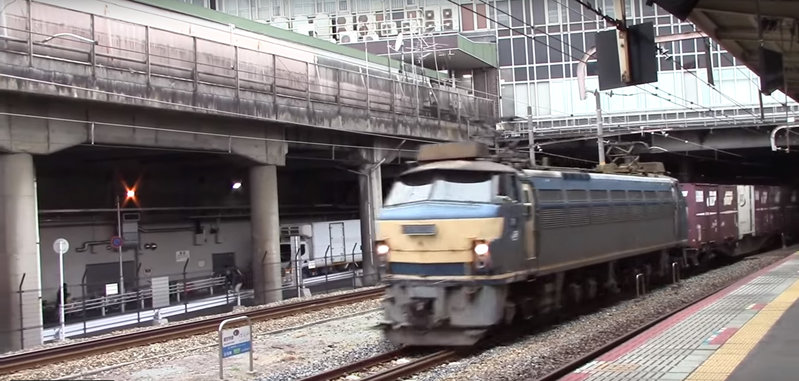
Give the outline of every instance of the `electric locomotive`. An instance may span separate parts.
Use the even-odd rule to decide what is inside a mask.
[[[493,328],[520,318],[534,317],[613,292],[630,283],[659,276],[666,277],[678,261],[683,262],[686,242],[685,203],[675,179],[660,175],[620,175],[571,170],[537,170],[519,169],[490,159],[486,146],[468,142],[423,146],[418,155],[420,165],[401,174],[393,186],[378,217],[376,249],[381,265],[385,267],[387,288],[383,304],[385,316],[384,332],[392,342],[405,345],[466,346],[474,344]]]

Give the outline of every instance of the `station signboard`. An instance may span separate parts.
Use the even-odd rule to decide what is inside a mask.
[[[224,358],[233,356],[249,352],[251,349],[251,334],[249,325],[230,329],[224,329],[222,332],[222,354]]]

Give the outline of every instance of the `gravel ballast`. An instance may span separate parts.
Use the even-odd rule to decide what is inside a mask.
[[[146,372],[139,377],[130,378],[131,371],[151,367],[173,360],[181,362],[198,353],[210,353],[214,358],[198,364],[197,371],[208,368],[216,372],[218,362],[216,345],[218,341],[217,332],[130,348],[121,351],[48,365],[7,375],[0,376],[0,381],[19,379],[55,379],[70,376],[83,379],[95,378],[106,379],[208,379],[209,376],[218,377],[216,373],[206,375],[204,378],[191,378],[196,371],[188,369],[180,374],[178,378],[165,378],[161,375],[147,376]],[[378,298],[371,300],[265,321],[253,323],[253,338],[268,337],[300,330],[305,330],[321,321],[329,321],[333,323],[338,319],[354,318],[378,313],[380,302]],[[119,373],[114,373],[115,369],[105,373],[94,375],[97,370],[106,367],[114,367],[122,364],[131,364],[119,369]],[[237,356],[237,358],[229,361],[231,365],[247,356]],[[285,304],[290,301],[283,301],[271,305]],[[90,376],[81,376],[90,372]],[[206,319],[210,317],[197,318]]]
[[[665,286],[637,299],[625,301],[532,334],[523,335],[515,341],[416,375],[412,380],[508,380],[535,379],[661,315],[705,295],[710,291],[729,284],[784,257],[787,250],[754,256],[682,281],[677,285]],[[378,299],[254,324],[255,374],[248,374],[248,356],[240,355],[225,360],[225,378],[235,380],[295,380],[395,349],[376,326],[383,317]],[[45,378],[52,379],[71,375],[82,379],[146,380],[205,380],[218,378],[217,337],[216,333],[145,346],[44,367],[0,378],[0,380]],[[104,366],[112,367],[105,371],[97,371]]]

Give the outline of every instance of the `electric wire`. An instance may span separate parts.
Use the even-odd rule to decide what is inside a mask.
[[[517,21],[561,43],[561,44],[586,55],[586,51],[575,47],[571,44],[566,42],[561,38],[553,35],[501,9],[483,0],[478,0],[489,7],[508,16],[512,19]],[[539,43],[565,55],[575,61],[582,61],[582,59],[566,53],[562,50],[552,47],[548,44],[533,38],[533,41]],[[485,17],[499,25],[512,30],[517,33],[522,34],[526,37],[531,38],[528,34],[517,31],[510,27],[491,18]],[[695,104],[699,107],[705,107],[694,102],[662,90],[670,96],[684,101],[691,104]],[[570,7],[555,0],[552,1],[578,14],[584,19],[583,15]],[[670,102],[676,105],[694,111],[701,111],[686,105],[682,105],[678,103]],[[721,120],[716,115],[712,108],[708,107],[706,109],[712,113],[710,116],[714,119]],[[732,119],[729,115],[721,114],[724,118]],[[449,0],[452,4],[458,4],[453,1]],[[476,11],[470,9],[471,12],[476,14]],[[653,95],[656,95],[648,91],[646,92]],[[640,88],[640,84],[635,86]],[[656,90],[661,90],[655,86]],[[609,94],[612,96],[612,92]],[[658,97],[664,99],[666,98]]]
[[[540,29],[515,16],[488,3],[483,0],[479,1],[497,11],[502,13],[532,29],[540,32],[560,42],[564,45],[587,55],[587,52],[581,50],[566,42],[562,39],[552,35],[547,32]],[[533,41],[541,43],[549,47],[549,45],[537,40],[526,33],[518,31],[492,18],[486,16],[482,16],[502,27],[507,28],[514,33],[521,34],[528,38],[532,38]],[[638,88],[652,95],[681,107],[698,112],[704,112],[688,106],[680,104],[668,98],[660,96],[653,92],[649,91],[638,85]],[[719,150],[713,147],[699,144],[701,147],[736,156],[741,156],[727,151]],[[663,90],[669,97],[673,97],[684,101],[694,103],[690,101]],[[556,48],[553,49],[575,60],[579,61],[581,60]],[[469,10],[473,13],[478,14],[473,10],[465,7],[456,3],[452,0],[447,0],[452,3]],[[711,117],[718,120],[722,120],[715,116],[715,112],[708,106],[708,111],[712,112]],[[573,11],[573,9],[555,0],[553,1]],[[727,114],[721,114],[725,117],[730,118]],[[654,86],[656,90],[660,90],[658,87]],[[685,141],[689,144],[691,142]],[[582,14],[579,15],[583,18]]]

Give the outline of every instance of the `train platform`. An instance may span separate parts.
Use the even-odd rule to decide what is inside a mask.
[[[741,280],[706,299],[657,324],[634,338],[560,379],[566,381],[659,380],[667,381],[763,380],[799,380],[799,313],[799,251]]]

